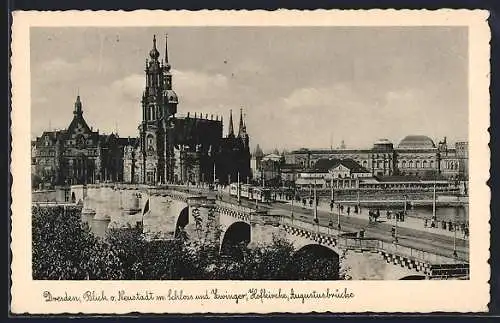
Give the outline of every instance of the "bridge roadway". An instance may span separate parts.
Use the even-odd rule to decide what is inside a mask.
[[[446,236],[414,229],[398,227],[397,231],[398,235],[398,244],[403,246],[421,250],[448,257],[452,257],[453,253],[453,238]],[[357,218],[352,216],[340,215],[341,231],[348,232],[356,232],[362,229],[365,229],[365,238],[371,238],[380,240],[387,244],[393,241],[391,234],[392,223],[379,222],[370,224],[368,220]],[[275,202],[270,204],[258,203],[259,209],[264,209],[277,211],[284,216],[290,218],[291,206],[282,202]],[[189,189],[191,193],[198,192],[213,198],[217,195],[222,196],[222,199],[227,202],[237,203],[237,198],[231,196],[226,192],[208,191],[210,190],[191,187]],[[298,219],[305,222],[313,223],[313,210],[305,208],[299,205],[293,205],[294,218]],[[335,230],[337,226],[337,220],[338,214],[324,211],[318,209],[318,218],[320,226],[327,227],[331,218],[333,222]],[[458,259],[469,262],[469,254],[468,241],[460,239],[456,239],[456,247]],[[256,203],[242,198],[240,205],[251,208],[255,208]],[[178,187],[171,187],[177,190],[186,190],[186,187]]]

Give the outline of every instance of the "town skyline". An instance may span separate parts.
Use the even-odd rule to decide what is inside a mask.
[[[301,148],[322,149],[339,146],[343,139],[347,148],[369,148],[378,138],[387,138],[397,145],[406,135],[427,135],[436,142],[446,136],[449,142],[467,141],[468,125],[467,29],[459,27],[382,27],[378,28],[346,27],[279,27],[175,28],[33,28],[31,32],[32,110],[31,137],[40,136],[44,130],[67,128],[72,118],[73,104],[78,93],[82,98],[84,115],[89,125],[103,133],[118,132],[121,137],[136,137],[141,116],[140,99],[144,85],[144,62],[152,45],[152,38],[155,33],[162,59],[164,58],[165,32],[169,35],[169,60],[173,67],[173,87],[179,96],[179,114],[197,113],[224,116],[224,135],[228,129],[229,110],[232,109],[234,125],[237,130],[240,107],[244,109],[252,150],[259,144],[266,152],[276,148],[290,150]]]

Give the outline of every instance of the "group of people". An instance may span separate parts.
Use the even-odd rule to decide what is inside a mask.
[[[440,221],[432,219],[426,219],[428,218],[424,219],[424,228],[436,228],[453,232],[454,231],[459,231],[463,233],[464,238],[468,237],[469,233],[469,228],[468,223],[464,222],[455,223],[451,221],[442,220]]]

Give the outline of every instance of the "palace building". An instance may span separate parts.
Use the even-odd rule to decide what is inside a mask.
[[[323,159],[351,159],[367,170],[374,176],[397,176],[401,175],[423,177],[428,178],[437,176],[449,179],[458,179],[465,180],[468,176],[468,142],[458,142],[453,146],[449,146],[445,138],[436,145],[432,139],[426,136],[418,135],[409,135],[402,139],[396,148],[393,143],[386,139],[377,140],[370,149],[340,149],[310,150],[305,148],[291,152],[285,155],[285,162],[305,170],[314,168],[317,161]]]
[[[83,116],[83,106],[79,95],[74,105],[73,118],[66,130],[46,131],[32,142],[32,178],[34,186],[38,186],[38,183],[53,185],[89,184],[101,181],[123,181],[123,149],[127,139],[120,138],[115,134],[105,135],[93,130],[87,123]]]

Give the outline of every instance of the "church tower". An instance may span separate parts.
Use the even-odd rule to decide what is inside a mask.
[[[141,101],[142,105],[142,121],[139,127],[141,145],[142,167],[142,182],[149,184],[166,183],[173,172],[171,163],[173,151],[172,138],[171,130],[177,110],[178,98],[176,94],[172,89],[172,83],[171,66],[168,60],[168,56],[167,37],[165,45],[165,61],[159,61],[160,54],[156,45],[156,35],[153,38],[153,46],[149,53],[149,59],[146,59],[145,74],[146,80],[146,84]]]

